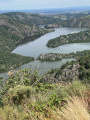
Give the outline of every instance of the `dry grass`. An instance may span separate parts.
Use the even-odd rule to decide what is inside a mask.
[[[88,102],[87,104],[83,98],[75,97],[70,98],[67,102],[67,103],[64,108],[61,109],[63,110],[59,110],[59,109],[55,111],[50,108],[48,108],[48,117],[46,117],[42,114],[38,112],[33,113],[35,114],[33,117],[32,112],[33,111],[30,111],[27,109],[23,111],[23,115],[21,112],[21,114],[15,109],[9,107],[9,109],[9,111],[7,110],[8,108],[6,108],[8,107],[4,108],[5,119],[3,116],[3,119],[1,115],[0,118],[0,120],[12,120],[10,119],[15,120],[90,120],[90,114],[88,112]],[[7,114],[7,111],[9,112]],[[0,112],[1,114],[3,113],[1,112]]]
[[[53,111],[53,110],[49,108],[48,111],[49,116],[50,114],[49,118],[45,118],[45,116],[42,117],[44,118],[38,117],[42,119],[39,120],[90,120],[90,115],[88,111],[88,103],[85,102],[84,98],[74,97],[72,98],[70,98],[70,101],[69,99],[65,107],[61,110],[57,109],[59,110]]]
[[[88,107],[84,100],[85,99],[81,99],[77,97],[72,97],[74,98],[70,98],[70,99],[67,103],[67,104],[64,109],[61,110],[63,111],[58,110],[57,112],[58,116],[61,116],[59,120],[90,120],[90,115],[87,110],[87,106]]]
[[[7,104],[3,106],[5,107],[0,108],[0,120],[90,120],[90,113],[89,115],[90,109],[90,90],[86,88],[86,86],[82,84],[81,83],[76,81],[70,85],[69,83],[69,86],[64,86],[67,88],[63,88],[62,86],[59,88],[58,89],[59,85],[57,88],[46,91],[43,91],[46,89],[42,86],[40,87],[44,90],[39,92],[38,91],[38,95],[37,93],[34,89],[33,91],[35,91],[31,93],[31,97],[23,100],[21,105],[15,106],[17,105]],[[67,95],[67,102],[62,106],[63,108],[58,109],[54,106],[52,110],[52,107],[48,106],[48,103],[50,95],[54,95],[51,93],[56,93],[58,96],[58,91],[60,99],[65,93],[65,95],[64,99]],[[5,102],[7,102],[7,99],[5,99]],[[73,97],[68,97],[71,96]],[[89,86],[88,88],[90,88]]]

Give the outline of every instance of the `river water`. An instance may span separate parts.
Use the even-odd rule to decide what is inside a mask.
[[[42,53],[68,53],[80,51],[86,50],[90,50],[90,43],[76,43],[63,45],[56,48],[48,48],[46,45],[46,44],[49,40],[60,36],[61,35],[65,35],[87,30],[87,28],[73,28],[67,27],[64,27],[60,28],[55,28],[55,31],[53,32],[48,33],[31,42],[26,43],[22,45],[20,45],[13,50],[12,53],[15,53],[26,56],[31,56],[35,58],[39,56]],[[24,65],[17,69],[28,68],[30,67],[32,70],[37,69],[39,70],[39,74],[42,75],[46,73],[51,69],[54,68],[56,68],[60,67],[60,66],[68,61],[75,60],[73,59],[62,59],[64,60],[51,62],[46,61],[42,62],[37,60],[34,61]],[[1,76],[6,76],[7,73],[4,73],[0,75]]]
[[[49,40],[60,36],[61,35],[65,35],[78,32],[81,31],[83,31],[87,29],[85,28],[70,28],[65,27],[61,28],[56,28],[54,32],[51,32],[44,35],[34,41],[26,43],[26,44],[18,46],[17,48],[12,51],[12,53],[15,53],[20,54],[25,56],[29,56],[36,57],[40,55],[42,53],[68,53],[72,52],[81,51],[86,49],[90,49],[90,44],[88,43],[82,43],[78,44],[80,43],[74,44],[69,44],[60,46],[56,48],[48,48],[46,45],[46,44]]]

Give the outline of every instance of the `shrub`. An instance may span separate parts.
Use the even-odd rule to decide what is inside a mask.
[[[21,86],[19,85],[17,86],[13,87],[15,88],[10,88],[8,92],[8,97],[9,97],[11,102],[15,104],[21,104],[22,100],[28,98],[29,98],[32,93],[33,89],[32,91],[32,87],[25,86]]]
[[[65,102],[66,102],[67,94],[63,88],[60,88],[52,91],[50,96],[49,97],[49,102],[48,103],[50,107],[54,108],[55,106],[58,107],[62,107]]]

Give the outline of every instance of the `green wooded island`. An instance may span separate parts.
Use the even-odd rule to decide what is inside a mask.
[[[47,46],[49,47],[53,47],[51,48],[56,47],[57,47],[64,44],[75,43],[81,43],[90,42],[90,31],[89,30],[87,31],[81,32],[72,34],[64,35],[62,35],[59,37],[48,41]]]

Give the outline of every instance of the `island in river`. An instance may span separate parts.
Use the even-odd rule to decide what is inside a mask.
[[[81,43],[90,42],[90,30],[86,31],[84,31],[77,33],[70,34],[66,35],[62,35],[54,39],[52,39],[47,42],[47,46],[50,47],[57,47],[64,44],[75,43]]]
[[[56,61],[64,59],[73,58],[78,59],[83,56],[90,53],[90,50],[86,51],[87,50],[83,51],[79,52],[79,51],[75,53],[64,54],[56,53],[50,53],[42,54],[37,57],[37,60],[46,61]]]

